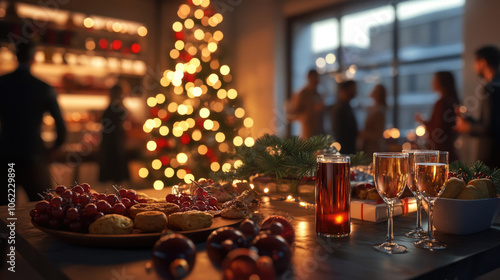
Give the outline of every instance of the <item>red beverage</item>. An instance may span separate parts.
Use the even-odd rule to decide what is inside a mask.
[[[317,160],[318,164],[316,184],[316,231],[318,235],[329,237],[345,237],[349,235],[350,231],[350,159],[348,156],[326,155],[320,155]]]

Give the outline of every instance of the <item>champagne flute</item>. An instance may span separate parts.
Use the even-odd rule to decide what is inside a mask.
[[[422,229],[422,223],[422,197],[417,188],[415,179],[414,174],[415,174],[414,153],[417,151],[425,151],[423,150],[403,150],[403,153],[409,153],[409,170],[407,186],[411,191],[414,195],[417,205],[417,216],[416,225],[415,229],[411,230],[412,231],[406,233],[405,236],[418,239],[422,239],[428,237],[428,232]]]
[[[417,247],[431,250],[438,249],[443,249],[447,246],[434,238],[433,225],[433,209],[436,199],[443,193],[448,175],[448,152],[434,151],[423,151],[414,153],[415,165],[415,177],[418,189],[421,195],[428,205],[428,237],[425,239],[417,241],[413,244]]]
[[[407,249],[405,246],[397,244],[394,240],[393,229],[393,219],[394,205],[404,190],[408,174],[409,165],[408,158],[408,153],[373,153],[375,171],[374,176],[376,189],[381,197],[386,202],[388,210],[388,230],[386,242],[371,246],[376,250],[382,252],[393,254],[406,253]]]

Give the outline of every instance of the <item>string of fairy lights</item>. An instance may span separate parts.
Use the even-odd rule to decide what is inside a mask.
[[[208,172],[227,171],[242,164],[241,160],[231,161],[230,156],[235,147],[244,145],[250,147],[254,145],[255,140],[250,136],[254,121],[242,106],[237,90],[226,86],[232,79],[230,66],[222,64],[217,57],[220,42],[224,36],[223,32],[215,29],[223,20],[223,16],[215,11],[209,0],[190,0],[180,6],[177,13],[179,19],[171,25],[174,36],[174,46],[168,54],[174,62],[174,68],[165,70],[160,80],[161,85],[171,91],[167,93],[160,93],[150,97],[146,101],[152,116],[144,122],[143,130],[152,136],[146,145],[150,162],[139,170],[139,177],[153,179],[155,189],[160,190],[167,184],[173,185],[182,182],[189,183],[193,180],[200,180],[202,176],[208,176]]]

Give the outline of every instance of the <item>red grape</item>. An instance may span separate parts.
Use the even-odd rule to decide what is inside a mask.
[[[145,199],[137,199],[136,201],[139,203],[147,203],[149,202]]]
[[[102,212],[97,212],[97,214],[95,214],[95,220],[96,220],[104,216],[105,214]]]
[[[153,265],[157,273],[164,279],[181,279],[187,276],[192,270],[194,266],[196,258],[196,248],[192,241],[184,236],[179,234],[171,234],[162,237],[154,245],[152,256]]]
[[[233,249],[245,247],[245,239],[242,233],[238,230],[234,228],[230,227],[223,227],[216,230],[211,233],[207,240],[206,247],[207,253],[210,259],[216,266],[220,266],[222,262],[228,253]]]
[[[72,198],[72,202],[75,203],[79,203],[80,198],[80,194],[76,192],[73,192]]]
[[[192,204],[192,202],[190,201],[184,201],[186,202],[182,202],[180,206],[182,208],[187,208],[191,206]]]
[[[64,212],[62,207],[58,206],[59,207],[52,208],[51,213],[54,218],[59,219],[63,217],[64,216]]]
[[[260,256],[268,256],[272,258],[275,270],[278,275],[281,274],[287,270],[290,264],[291,260],[291,251],[286,240],[279,235],[265,234],[259,234],[253,242],[252,246],[256,248]]]
[[[49,226],[52,228],[60,228],[62,225],[59,219],[55,219],[53,218],[49,220]]]
[[[166,197],[166,201],[170,203],[173,203],[173,201],[177,200],[177,196],[173,194],[168,194]]]
[[[86,205],[84,209],[85,213],[90,216],[96,214],[98,212],[97,207],[94,203],[90,203]]]
[[[102,193],[98,193],[96,198],[99,200],[106,200],[107,195]]]
[[[55,197],[51,199],[50,204],[52,208],[59,207],[63,203],[63,199],[60,197]]]
[[[32,218],[37,214],[37,210],[36,209],[32,209],[30,212],[30,217]]]
[[[39,216],[39,223],[43,225],[48,224],[48,223],[50,219],[50,214],[45,212],[38,214]]]
[[[126,208],[124,204],[122,203],[117,203],[112,207],[111,212],[115,214],[119,214],[124,215],[126,211]]]
[[[66,218],[71,219],[69,220],[74,220],[78,219],[80,215],[78,210],[75,208],[69,208],[66,212]]]
[[[50,202],[53,197],[54,197],[54,195],[50,193],[48,193],[44,195],[44,199],[48,202]]]
[[[64,191],[61,195],[62,198],[65,198],[69,200],[72,200],[73,196],[73,192],[70,190],[68,189]]]
[[[127,189],[121,188],[123,189],[119,189],[118,192],[118,194],[123,198],[125,198],[127,193]]]
[[[87,183],[83,183],[80,185],[84,190],[84,192],[89,193],[90,193],[91,189],[90,185]]]
[[[121,200],[121,202],[127,209],[130,208],[131,204],[131,203],[130,199],[129,199],[125,197],[124,196]]]
[[[137,194],[135,190],[130,190],[132,189],[128,190],[127,191],[126,197],[130,199],[132,201],[137,200]]]
[[[198,187],[194,192],[194,196],[198,199],[205,199],[207,197],[208,193],[204,190],[203,189]]]
[[[191,210],[196,210],[200,211],[200,208],[194,205],[193,205],[188,208]]]
[[[99,200],[96,205],[99,212],[102,212],[106,214],[109,213],[112,207],[111,206],[107,201],[103,200]]]
[[[209,205],[214,206],[216,206],[218,202],[216,198],[212,196],[208,196]]]
[[[66,187],[62,185],[58,185],[55,190],[56,194],[60,195],[66,191],[67,189]]]
[[[116,202],[118,199],[118,197],[114,194],[110,194],[108,195],[107,195],[105,200],[111,205],[113,206]]]
[[[73,220],[71,220],[66,217],[63,219],[63,224],[67,226],[69,226],[72,221]]]
[[[72,191],[77,193],[82,194],[85,192],[83,187],[81,185],[77,185],[75,186],[71,189]]]
[[[187,201],[192,202],[192,199],[188,196],[183,196],[179,199],[180,203],[182,203]]]
[[[80,196],[79,201],[80,205],[83,206],[87,205],[90,201],[90,196],[87,194],[85,194]]]
[[[204,201],[200,200],[198,200],[198,202],[197,200],[195,204],[200,210],[201,211],[205,211],[206,209],[206,205]]]
[[[35,207],[36,211],[41,213],[49,210],[50,208],[50,203],[44,200],[42,200],[37,203]]]

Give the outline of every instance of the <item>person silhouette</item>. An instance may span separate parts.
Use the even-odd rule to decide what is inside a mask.
[[[40,80],[32,75],[30,69],[34,61],[35,46],[31,42],[19,43],[16,47],[16,54],[19,65],[15,71],[0,77],[0,153],[3,171],[7,171],[7,163],[14,163],[16,188],[22,185],[30,201],[41,200],[37,193],[42,193],[51,187],[52,181],[50,171],[50,157],[64,143],[66,135],[66,127],[57,100],[57,96],[53,87]],[[48,143],[44,142],[41,137],[41,131],[42,119],[47,111],[53,118],[57,135],[53,144],[47,148]],[[0,204],[7,204],[7,190],[0,195]],[[7,183],[2,185],[7,187]]]

